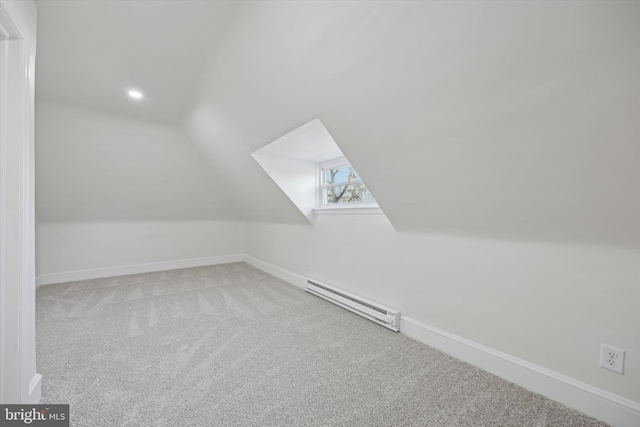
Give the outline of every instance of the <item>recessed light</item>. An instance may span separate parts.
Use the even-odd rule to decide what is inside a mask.
[[[131,89],[127,92],[130,97],[138,100],[143,98],[143,95],[140,91]]]

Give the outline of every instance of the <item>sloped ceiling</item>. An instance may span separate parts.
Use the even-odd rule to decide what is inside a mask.
[[[148,99],[146,117],[180,123],[185,133],[229,191],[229,200],[247,220],[305,223],[304,217],[253,160],[249,154],[315,117],[321,119],[344,153],[364,177],[394,227],[400,231],[447,233],[516,239],[640,245],[640,77],[640,2],[243,2],[236,8],[216,2],[218,8],[230,8],[220,34],[211,38],[214,47],[184,47],[190,52],[199,52],[204,59],[185,68],[171,68],[172,81],[155,86],[161,95]],[[149,66],[159,57],[179,64],[183,47],[154,41],[154,17],[161,5],[144,1],[134,7],[146,18],[126,31],[127,37],[112,37],[113,29],[122,27],[130,2],[107,2],[112,12],[100,15],[101,25],[79,29],[104,42],[99,49],[83,49],[78,42],[68,42],[74,30],[46,16],[58,17],[57,1],[39,9],[40,20],[48,23],[39,32],[51,40],[40,44],[38,54],[51,56],[37,71],[39,94],[53,99],[136,117],[130,106],[109,104],[85,85],[72,97],[51,89],[65,79],[59,76],[88,62],[94,64],[83,78],[93,81],[105,50],[118,59],[104,64],[104,79],[126,75],[127,68],[148,70],[134,77],[157,84]],[[218,12],[203,10],[203,3],[180,2],[180,14],[192,14],[195,26]],[[189,107],[173,108],[171,99],[181,87],[200,88]],[[63,6],[73,11],[74,22],[90,22],[97,9],[74,2]],[[54,67],[52,58],[62,49],[70,49]],[[189,30],[186,15],[174,32]]]
[[[115,221],[237,219],[239,215],[221,178],[200,155],[177,124],[191,109],[197,100],[206,64],[213,56],[228,27],[233,24],[240,4],[232,2],[132,1],[45,1],[36,1],[38,12],[38,35],[36,77],[36,209],[40,221]],[[138,88],[144,93],[145,99],[135,103],[125,93],[130,88]]]
[[[118,115],[176,123],[188,113],[197,99],[206,63],[213,57],[218,45],[233,22],[240,6],[239,2],[197,1],[152,1],[36,0],[38,10],[37,95],[39,99],[45,99]],[[124,93],[130,87],[142,89],[147,101],[142,104],[131,103]]]
[[[40,101],[36,105],[36,156],[37,174],[36,185],[38,218],[42,221],[124,221],[237,219],[238,213],[233,206],[224,202],[228,197],[225,187],[211,170],[179,128],[165,124],[114,116],[85,109]]]

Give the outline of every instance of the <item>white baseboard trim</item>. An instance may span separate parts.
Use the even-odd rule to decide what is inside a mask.
[[[282,280],[304,289],[307,281],[306,277],[289,271],[276,266],[251,256],[245,254],[244,257],[245,262],[265,272]]]
[[[29,393],[26,404],[33,405],[40,403],[42,392],[42,375],[37,373],[34,376],[30,382],[29,387]]]
[[[414,339],[482,369],[529,390],[542,395],[616,427],[631,427],[640,426],[640,403],[622,397],[539,366],[428,325],[406,316],[402,316],[400,332]],[[305,286],[306,278],[251,256],[245,254],[245,262],[263,271],[301,288]]]
[[[401,320],[401,332],[410,337],[439,350],[534,392],[538,393],[572,408],[617,427],[640,426],[640,404],[630,400],[531,363],[433,327],[411,318],[402,315]]]
[[[160,262],[124,266],[92,269],[49,274],[43,274],[36,279],[36,287],[44,285],[75,281],[118,276],[161,271],[204,266],[240,262],[244,261],[245,257],[241,254],[236,255],[216,256],[190,259]]]

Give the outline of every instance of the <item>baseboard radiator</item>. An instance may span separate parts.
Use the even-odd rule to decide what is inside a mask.
[[[364,317],[385,327],[394,331],[399,332],[400,328],[400,313],[397,311],[378,304],[333,287],[311,279],[308,279],[305,287],[306,291],[335,304]]]

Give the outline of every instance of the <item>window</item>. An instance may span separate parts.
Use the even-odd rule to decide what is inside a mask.
[[[378,205],[370,192],[362,181],[358,173],[343,156],[339,158],[330,160],[318,164],[317,207],[316,212],[325,210],[338,209],[364,208],[366,209],[373,208],[379,210]]]
[[[282,136],[271,143],[255,151],[251,155],[304,216],[314,225],[317,214],[384,214],[356,171],[351,166],[330,134],[319,119],[315,119]]]

